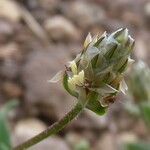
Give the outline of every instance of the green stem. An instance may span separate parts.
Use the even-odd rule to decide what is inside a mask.
[[[76,117],[77,117],[80,112],[84,109],[86,104],[87,104],[87,100],[81,103],[81,102],[79,99],[78,102],[73,109],[69,112],[60,120],[49,127],[44,131],[32,138],[28,140],[22,144],[14,148],[13,150],[24,150],[38,143],[48,137],[55,134],[65,127],[68,124]]]

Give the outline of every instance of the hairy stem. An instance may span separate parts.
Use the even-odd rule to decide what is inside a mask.
[[[81,103],[80,99],[78,102],[72,110],[65,115],[62,119],[50,126],[44,131],[32,138],[28,140],[22,144],[14,148],[13,150],[24,150],[38,143],[48,137],[55,134],[65,127],[68,124],[76,117],[77,117],[80,112],[84,109],[87,102],[88,101],[85,101]]]

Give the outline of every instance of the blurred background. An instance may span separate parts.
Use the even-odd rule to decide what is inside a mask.
[[[90,31],[93,35],[97,33],[101,34],[105,31],[110,32],[114,31],[121,27],[127,27],[131,35],[136,41],[133,57],[137,61],[141,59],[150,66],[150,0],[86,0],[0,0],[0,108],[6,103],[15,99],[19,101],[19,105],[9,114],[9,123],[11,134],[12,144],[16,145],[24,141],[42,131],[47,127],[62,117],[74,106],[76,100],[66,93],[60,84],[51,84],[47,82],[56,73],[60,70],[64,69],[66,63],[74,58],[76,54],[82,50],[82,45],[85,38]],[[140,99],[138,95],[131,98],[132,93],[125,96],[120,94],[116,102],[109,109],[108,113],[103,116],[98,116],[92,112],[87,110],[82,113],[79,117],[57,135],[49,138],[37,145],[32,147],[31,150],[122,150],[125,143],[130,143],[140,141],[150,143],[150,134],[149,129],[143,120],[143,118],[138,116],[136,107],[134,112],[131,111],[134,106],[130,109],[126,109],[127,103],[130,104],[133,98]],[[134,72],[132,70],[126,78],[130,80],[129,75]],[[136,80],[136,84],[140,80]]]

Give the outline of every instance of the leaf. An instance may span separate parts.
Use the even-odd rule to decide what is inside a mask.
[[[105,57],[101,54],[99,54],[96,62],[95,67],[98,67],[99,69],[100,65],[102,69],[104,65],[105,67],[107,65],[107,61]]]
[[[135,61],[136,60],[131,59],[129,55],[128,60],[128,66],[130,67]]]
[[[105,39],[107,34],[105,31],[104,34],[95,42],[94,46],[97,47],[99,46],[103,39]]]
[[[128,37],[128,29],[126,28],[122,28],[111,34],[111,36],[112,36],[120,43],[125,43],[127,41]]]
[[[108,94],[115,93],[116,92],[120,92],[118,90],[107,84],[105,84],[105,85],[99,88],[92,88],[91,90],[96,92],[103,96],[103,95]]]
[[[146,102],[148,103],[141,103],[140,107],[141,109],[141,113],[144,120],[149,127],[150,127],[150,103]]]
[[[68,76],[66,72],[63,77],[63,85],[67,92],[71,95],[75,97],[78,97],[78,93],[74,91],[71,90],[68,85]]]
[[[97,74],[96,75],[106,74],[107,73],[112,72],[113,65],[112,67],[112,65],[108,65],[103,68],[99,68],[96,70]]]
[[[78,71],[80,71],[88,67],[89,63],[90,63],[89,59],[87,55],[83,55],[81,60],[80,61],[78,68]]]
[[[125,81],[123,80],[125,79],[123,79],[120,84],[120,89],[123,94],[126,95],[126,91],[128,90],[128,87]]]
[[[99,52],[100,52],[98,48],[90,46],[89,48],[88,46],[86,53],[87,55],[90,60],[94,58],[95,56],[99,54]]]
[[[114,53],[117,48],[117,44],[114,42],[111,43],[107,45],[107,50],[105,54],[104,55],[107,60],[110,60],[113,56]]]
[[[87,102],[87,98],[86,91],[83,87],[79,87],[77,88],[78,94],[78,101],[82,102],[81,103],[81,104],[85,105],[88,104],[84,102]]]
[[[8,126],[5,116],[5,115],[2,111],[0,114],[0,146],[1,144],[0,148],[1,147],[5,148],[3,147],[9,147],[10,149],[11,145],[10,135],[9,131]]]
[[[85,70],[85,75],[87,80],[88,79],[90,81],[92,81],[94,78],[94,73],[91,62],[90,61],[87,67],[88,68],[83,69]]]
[[[85,40],[84,44],[84,48],[86,48],[92,40],[92,37],[90,33],[89,32]]]
[[[10,150],[10,148],[5,145],[6,144],[0,143],[0,150]]]
[[[91,92],[89,96],[89,101],[87,105],[87,108],[92,111],[98,115],[104,115],[106,111],[107,108],[106,107],[102,107],[99,101],[98,102],[98,98],[99,98],[97,93],[95,92]]]
[[[138,143],[130,143],[125,145],[125,150],[150,150],[150,144],[144,143],[140,143],[142,142]]]
[[[1,107],[0,114],[0,149],[3,150],[10,150],[11,148],[11,143],[10,134],[8,126],[7,119],[8,112],[18,104],[16,101],[12,101],[8,103],[2,108]]]
[[[80,53],[78,54],[77,54],[76,58],[74,60],[77,64],[81,58],[81,53]]]

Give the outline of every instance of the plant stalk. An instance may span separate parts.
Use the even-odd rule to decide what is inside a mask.
[[[14,148],[13,150],[24,150],[38,143],[48,137],[55,134],[65,127],[68,124],[76,117],[77,117],[80,112],[82,112],[85,107],[86,103],[87,105],[87,100],[83,102],[83,101],[78,100],[78,102],[73,109],[69,112],[61,119],[57,122],[50,126],[45,130],[39,134],[23,143],[24,144],[21,144]]]

